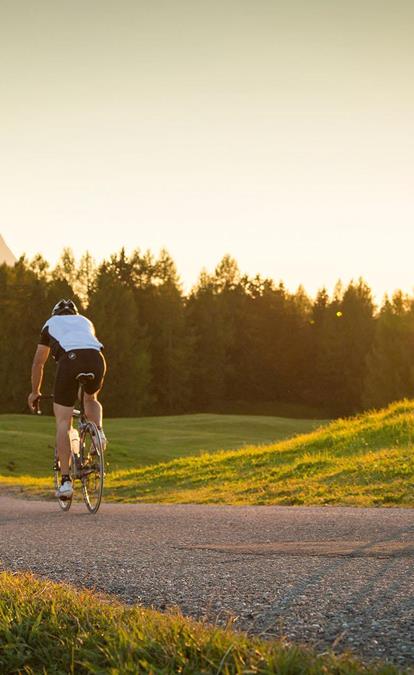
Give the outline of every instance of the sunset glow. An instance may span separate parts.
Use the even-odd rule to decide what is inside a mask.
[[[412,180],[414,174],[413,91],[414,50],[411,32],[414,4],[407,2],[382,3],[272,2],[163,2],[74,2],[62,6],[47,0],[41,4],[2,2],[1,16],[0,69],[3,91],[0,113],[1,177],[0,232],[16,256],[41,252],[53,263],[64,246],[71,246],[78,256],[88,248],[98,261],[123,246],[128,250],[168,248],[188,289],[195,282],[203,266],[212,269],[226,252],[236,257],[243,272],[283,279],[291,289],[301,283],[312,293],[322,286],[363,276],[379,296],[398,287],[413,290],[412,251],[414,246]]]

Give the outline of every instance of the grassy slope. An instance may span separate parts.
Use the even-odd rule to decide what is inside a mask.
[[[177,457],[239,447],[246,443],[270,443],[300,433],[306,432],[320,425],[321,421],[290,419],[262,416],[198,414],[177,416],[115,419],[106,420],[105,427],[110,443],[109,460],[112,469],[134,468],[169,460]],[[46,416],[36,417],[28,415],[0,415],[0,475],[7,476],[29,474],[33,476],[45,476],[49,474],[52,462],[53,447],[54,419]]]
[[[414,439],[414,401],[403,401],[381,411],[364,414],[348,420],[338,420],[316,431],[264,447],[254,447],[177,460],[168,463],[136,470],[121,471],[111,474],[105,498],[128,501],[145,501],[247,504],[322,504],[395,505],[414,506],[414,458],[412,446]]]
[[[378,412],[367,413],[347,420],[338,420],[318,430],[270,445],[246,447],[236,450],[183,458],[143,468],[119,470],[108,475],[105,493],[105,500],[155,502],[253,504],[349,504],[366,506],[377,505],[395,505],[414,506],[414,457],[412,447],[414,439],[414,401],[403,401]],[[22,479],[28,489],[43,491],[51,482]],[[0,484],[8,479],[0,477]]]
[[[278,673],[282,675],[297,673],[334,673],[341,675],[356,673],[398,673],[397,669],[390,666],[364,666],[348,656],[337,657],[331,654],[317,655],[310,650],[287,645],[282,642],[264,642],[233,631],[208,627],[172,613],[163,614],[136,606],[127,607],[107,598],[98,597],[89,592],[76,593],[71,587],[38,580],[30,575],[14,575],[3,573],[0,577],[0,672],[5,673],[100,673],[160,673],[207,674]]]

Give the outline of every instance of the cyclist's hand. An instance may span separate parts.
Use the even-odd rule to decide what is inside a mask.
[[[33,392],[29,394],[28,399],[28,405],[30,409],[32,412],[35,411],[35,404],[40,395],[40,393],[33,393]]]

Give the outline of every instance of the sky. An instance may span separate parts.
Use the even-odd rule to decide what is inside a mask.
[[[98,261],[121,248],[158,251],[165,246],[172,256],[187,290],[195,283],[202,268],[212,271],[226,252],[236,258],[242,271],[283,280],[292,290],[302,283],[311,295],[320,287],[364,276],[378,297],[397,288],[413,292],[414,214],[413,186],[414,168],[414,2],[405,0],[281,0],[70,0],[0,0],[0,232],[16,256],[40,252],[54,264],[64,246],[70,246],[78,257],[88,249]]]

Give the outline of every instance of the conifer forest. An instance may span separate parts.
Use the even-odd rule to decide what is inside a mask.
[[[302,286],[292,293],[281,282],[259,276],[251,278],[240,273],[237,262],[226,254],[212,273],[201,272],[198,281],[188,294],[184,294],[174,261],[165,249],[158,256],[137,250],[128,255],[122,250],[97,265],[88,252],[78,262],[70,249],[64,249],[60,259],[53,269],[40,254],[30,261],[23,256],[14,266],[0,265],[0,412],[24,412],[29,391],[31,364],[42,326],[49,317],[53,306],[61,298],[74,298],[81,312],[93,321],[108,364],[106,380],[100,397],[109,416],[164,415],[195,412],[273,414],[296,411],[300,417],[346,416],[365,409],[380,407],[394,400],[414,395],[414,299],[398,291],[376,307],[370,287],[362,278],[343,287],[339,281],[331,295],[323,288],[311,299]],[[42,390],[45,394],[52,391],[55,366],[49,358]]]

